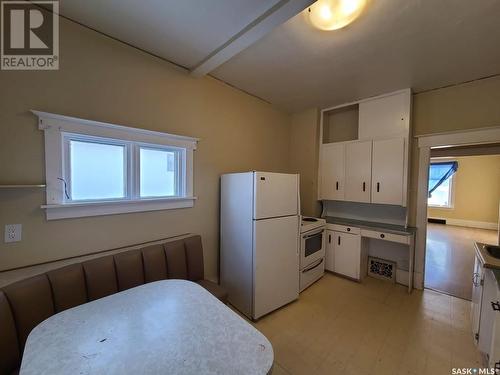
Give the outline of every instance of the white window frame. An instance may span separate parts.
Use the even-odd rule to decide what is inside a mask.
[[[137,166],[136,169],[138,177],[135,181],[134,187],[136,194],[137,199],[157,199],[168,198],[166,197],[154,197],[147,196],[143,197],[141,196],[140,181],[140,150],[143,149],[158,150],[169,151],[173,151],[180,155],[180,159],[177,162],[180,173],[180,179],[176,177],[177,178],[176,185],[176,190],[179,194],[171,198],[180,197],[185,196],[186,186],[186,182],[184,176],[186,175],[185,150],[179,147],[155,145],[143,143],[137,143],[134,152],[134,159]]]
[[[125,200],[132,199],[132,192],[131,185],[133,176],[132,175],[131,157],[130,156],[133,152],[133,143],[116,139],[69,133],[62,132],[63,151],[61,156],[63,165],[61,179],[62,185],[66,184],[69,197],[66,197],[66,192],[63,193],[62,202],[65,204],[92,202],[124,201]],[[91,142],[108,145],[114,145],[123,146],[125,150],[124,166],[124,183],[125,189],[123,198],[105,199],[81,200],[72,200],[72,191],[71,170],[70,165],[71,161],[70,144],[71,141]]]
[[[38,119],[39,129],[44,131],[45,141],[46,189],[46,204],[41,206],[46,212],[47,220],[116,214],[125,213],[184,208],[193,207],[196,199],[193,193],[193,154],[197,146],[198,138],[182,136],[88,120],[33,110]],[[93,200],[89,201],[79,200],[73,201],[66,198],[63,178],[68,185],[69,168],[66,164],[70,139],[93,140],[121,144],[127,147],[127,168],[125,172],[127,180],[126,199],[100,200]],[[181,166],[178,196],[166,197],[140,197],[139,175],[140,171],[139,153],[140,147],[179,151]]]

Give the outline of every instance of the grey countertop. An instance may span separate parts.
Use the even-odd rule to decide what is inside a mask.
[[[412,227],[407,227],[400,225],[391,224],[376,222],[365,221],[361,220],[351,219],[336,217],[328,217],[327,215],[326,219],[327,223],[343,225],[357,227],[363,229],[367,229],[386,232],[390,233],[410,236],[416,232],[416,228]]]
[[[487,268],[492,269],[495,276],[500,285],[500,259],[497,259],[490,255],[486,249],[487,244],[482,243],[478,242],[475,242],[475,250],[478,257],[484,267]]]
[[[487,268],[493,269],[500,270],[500,259],[497,259],[490,255],[486,249],[486,246],[490,245],[489,244],[479,243],[481,242],[475,242],[475,247],[476,253],[484,267]]]
[[[28,337],[20,371],[21,374],[80,374],[84,375],[97,374],[233,374],[265,374],[271,371],[274,356],[272,346],[265,336],[196,283],[182,280],[166,280],[146,284],[69,309],[52,316],[35,327]]]

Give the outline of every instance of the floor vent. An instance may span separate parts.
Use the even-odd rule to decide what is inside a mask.
[[[431,223],[442,224],[446,224],[446,220],[444,219],[432,218],[428,218],[428,222]]]
[[[396,277],[396,263],[387,260],[374,257],[368,257],[368,275],[373,277],[391,281],[395,283]]]

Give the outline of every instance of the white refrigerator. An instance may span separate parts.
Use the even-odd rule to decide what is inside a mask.
[[[221,285],[227,289],[229,302],[241,312],[251,319],[256,319],[298,298],[299,292],[299,238],[300,224],[299,175],[262,172],[253,172],[226,174],[221,177],[220,268]]]

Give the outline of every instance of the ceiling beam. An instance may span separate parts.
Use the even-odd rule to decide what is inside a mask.
[[[312,4],[316,0],[280,0],[271,8],[253,21],[242,30],[232,37],[226,42],[212,52],[203,60],[191,69],[191,75],[198,77],[205,75],[212,71],[237,54],[251,45],[278,26],[299,13]]]

